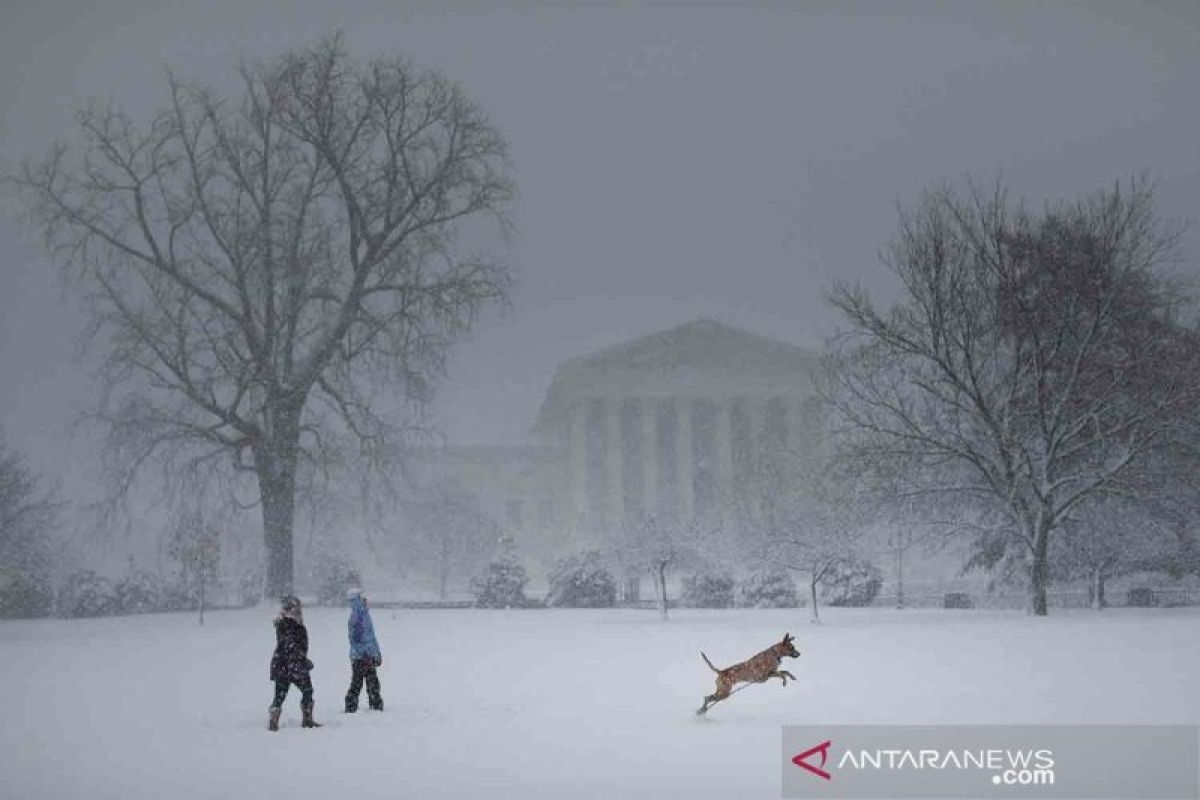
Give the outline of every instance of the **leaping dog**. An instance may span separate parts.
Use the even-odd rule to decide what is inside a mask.
[[[716,668],[702,651],[701,656],[709,667],[716,673],[716,691],[704,698],[703,706],[697,710],[697,714],[703,714],[714,704],[729,697],[736,683],[761,683],[773,677],[780,679],[785,687],[789,678],[796,679],[789,671],[778,669],[783,657],[798,658],[800,654],[793,644],[793,637],[786,632],[782,640],[747,660],[721,670]]]

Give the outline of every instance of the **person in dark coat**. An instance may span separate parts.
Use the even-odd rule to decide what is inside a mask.
[[[275,684],[274,700],[269,710],[269,730],[277,731],[283,702],[291,685],[296,685],[301,692],[302,727],[309,728],[322,727],[313,720],[313,690],[310,674],[313,664],[308,658],[308,636],[303,620],[301,602],[296,596],[283,597],[281,614],[274,620],[277,644],[270,663],[270,678]]]
[[[381,651],[377,642],[367,602],[360,589],[352,587],[347,594],[350,607],[350,615],[348,621],[348,632],[350,647],[351,673],[351,683],[345,699],[345,713],[357,712],[359,696],[365,680],[370,709],[380,711],[384,710],[380,684],[376,669],[382,665]]]

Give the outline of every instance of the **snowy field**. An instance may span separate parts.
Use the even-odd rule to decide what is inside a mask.
[[[665,625],[647,611],[374,611],[385,663],[381,670],[386,712],[340,713],[348,676],[345,611],[318,608],[307,611],[319,731],[300,729],[297,690],[289,694],[279,734],[265,731],[273,609],[212,613],[201,628],[190,615],[158,615],[82,621],[0,621],[0,798],[500,798],[772,798],[780,796],[780,726],[787,724],[877,723],[1200,722],[1200,613],[1195,609],[1063,613],[1042,620],[1005,612],[830,610],[823,626],[808,625],[804,611],[680,611]],[[786,629],[795,634],[803,657],[786,665],[800,680],[795,684],[750,686],[700,719],[693,714],[714,683],[699,650],[721,666],[748,657],[779,639]]]

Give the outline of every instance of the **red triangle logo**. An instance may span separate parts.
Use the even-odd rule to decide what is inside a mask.
[[[831,746],[831,739],[826,741],[797,755],[792,759],[792,763],[809,771],[815,775],[826,780],[831,780],[831,774],[823,769],[826,763],[828,755],[828,751]],[[819,752],[821,757],[819,766],[808,763],[805,759]]]

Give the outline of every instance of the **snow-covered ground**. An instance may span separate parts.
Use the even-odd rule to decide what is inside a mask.
[[[386,712],[340,713],[347,677],[345,611],[308,609],[319,731],[300,729],[297,693],[289,694],[280,733],[266,732],[272,608],[210,614],[202,628],[190,615],[157,615],[82,621],[0,622],[0,798],[498,798],[770,798],[780,796],[780,727],[789,723],[1200,722],[1200,613],[1195,609],[1063,613],[1042,620],[1015,613],[830,609],[822,626],[808,625],[804,611],[678,611],[668,624],[646,611],[374,611],[385,663],[381,670]],[[787,665],[799,683],[750,686],[700,719],[693,713],[714,682],[698,653],[702,648],[718,666],[748,657],[780,638],[786,629],[796,634],[803,658]]]

